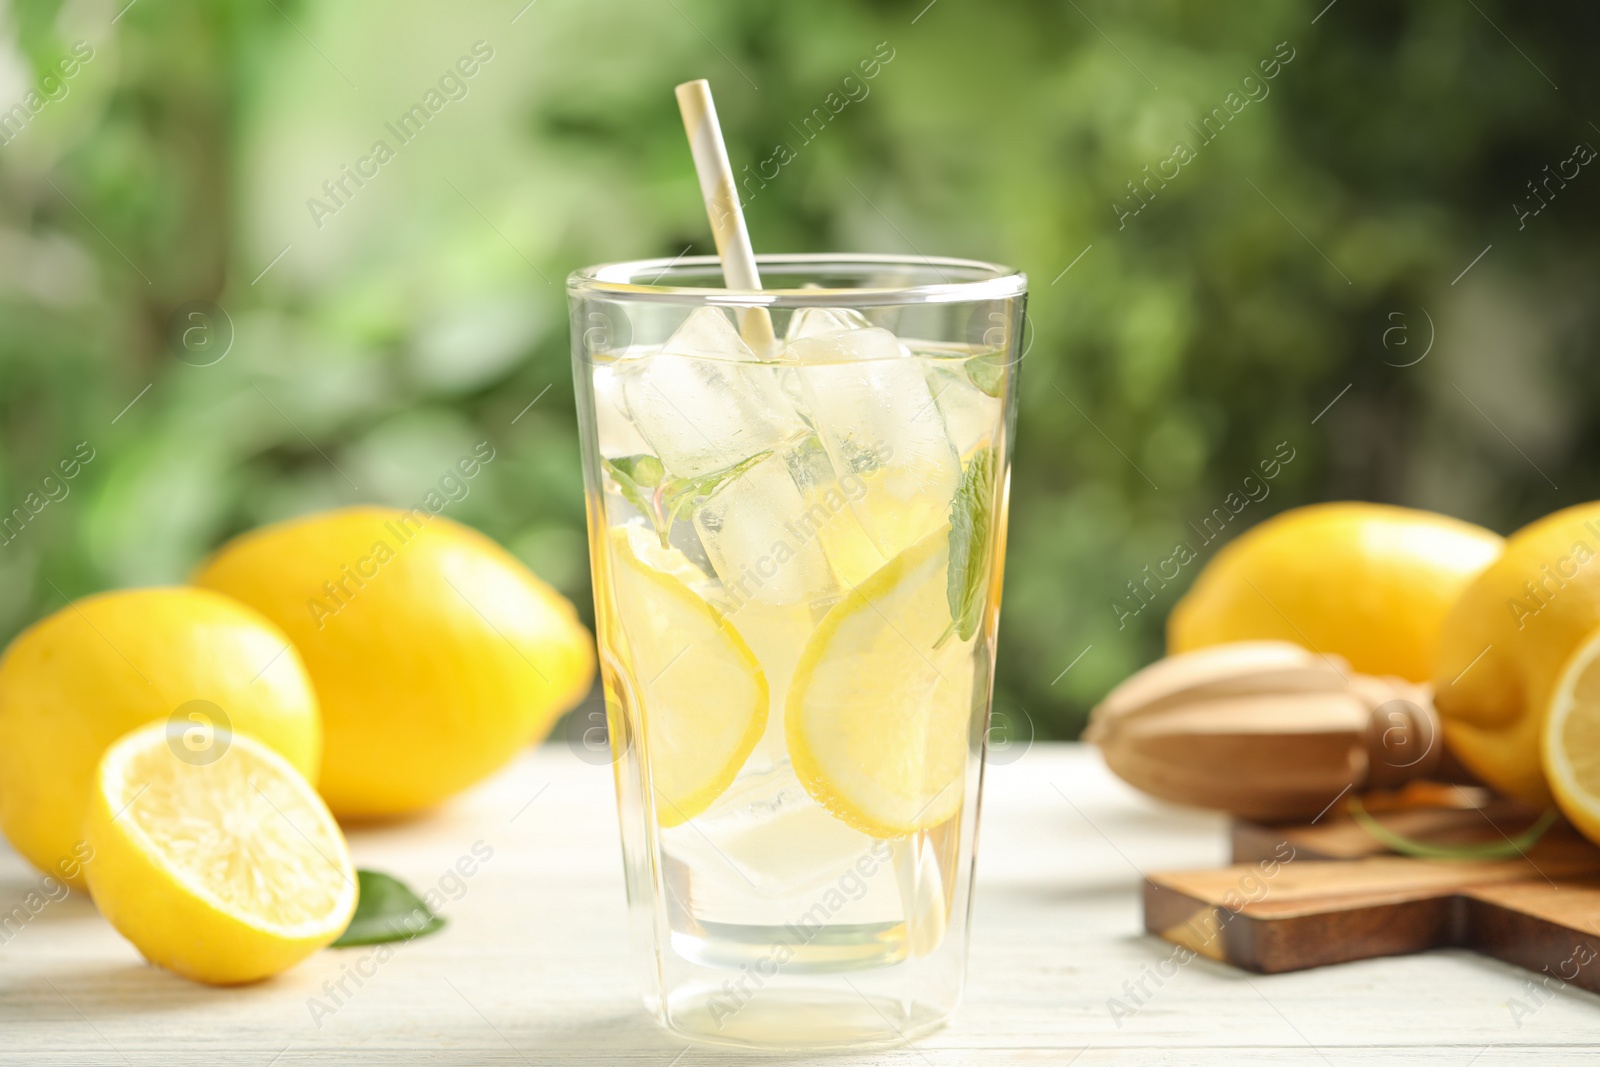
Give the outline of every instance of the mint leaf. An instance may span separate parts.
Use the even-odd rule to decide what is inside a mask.
[[[951,505],[947,594],[952,620],[949,628],[936,644],[941,646],[953,632],[963,641],[971,640],[979,625],[989,569],[988,560],[993,535],[992,506],[994,492],[996,456],[993,448],[985,448],[975,453],[966,465]]]
[[[693,478],[669,477],[659,458],[648,454],[610,459],[602,458],[602,464],[625,498],[649,518],[665,549],[674,520],[691,518],[696,507],[725,484],[735,479],[772,454],[771,449],[754,455],[728,467]]]
[[[445,920],[437,915],[406,885],[389,875],[369,870],[357,870],[358,886],[358,903],[349,926],[334,943],[332,947],[348,947],[409,940],[435,932],[445,926]]]
[[[660,483],[665,474],[661,461],[653,455],[644,454],[613,459],[602,458],[603,467],[617,485],[625,498],[647,516],[653,513],[651,498],[654,490]]]
[[[992,397],[999,398],[1003,390],[1007,363],[1001,354],[993,353],[985,353],[965,359],[963,366],[970,381],[983,392]]]
[[[763,460],[772,455],[771,449],[756,454],[726,468],[705,474],[693,479],[672,479],[668,482],[664,495],[663,513],[668,522],[679,518],[690,519],[696,507],[725,484],[737,478]]]
[[[617,485],[624,498],[649,518],[665,548],[671,521],[665,522],[657,506],[656,492],[665,476],[665,469],[658,457],[642,454],[614,459],[602,458],[603,467]]]

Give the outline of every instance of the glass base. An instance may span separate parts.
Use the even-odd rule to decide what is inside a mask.
[[[774,945],[793,946],[793,955],[782,960],[784,974],[833,974],[843,971],[873,969],[902,962],[906,956],[905,923],[829,925],[813,931],[801,931],[796,928],[704,922],[698,925],[705,935],[701,937],[674,931],[671,946],[682,959],[706,967],[765,974],[774,962]]]
[[[878,1049],[903,1045],[942,1027],[951,1015],[949,1009],[921,1002],[906,1002],[854,990],[846,980],[837,984],[762,990],[748,998],[721,988],[686,988],[674,995],[658,1018],[664,1027],[680,1037],[695,1042],[769,1051],[828,1051]]]

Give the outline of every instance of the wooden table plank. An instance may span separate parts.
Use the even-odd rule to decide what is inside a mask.
[[[146,966],[77,893],[49,905],[19,929],[0,933],[0,1064],[455,1064],[634,1064],[660,1067],[747,1062],[750,1057],[684,1045],[657,1030],[638,1006],[624,952],[623,894],[609,768],[590,766],[558,743],[529,752],[507,771],[424,822],[351,835],[356,861],[453,894],[446,932],[398,948],[380,962],[373,948],[325,952],[278,979],[245,989],[208,990]],[[1285,1064],[1540,1064],[1575,1062],[1594,1054],[1600,998],[1464,952],[1443,951],[1275,976],[1246,975],[1141,933],[1140,871],[1220,865],[1228,859],[1224,820],[1156,805],[1109,777],[1093,752],[1079,746],[1039,744],[1012,763],[989,767],[981,837],[969,994],[953,1025],[905,1050],[816,1060],[834,1067],[861,1064],[1063,1064],[1236,1064],[1249,1057]],[[39,876],[8,851],[0,850],[0,914],[39,885]],[[460,883],[446,873],[479,841],[494,854]]]

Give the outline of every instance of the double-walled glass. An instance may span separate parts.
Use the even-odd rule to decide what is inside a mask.
[[[768,256],[759,260],[765,291],[725,291],[715,259],[625,263],[581,270],[568,279],[599,642],[620,815],[629,905],[647,1008],[668,1028],[690,1039],[767,1048],[840,1048],[895,1044],[937,1027],[957,1005],[963,987],[975,842],[1004,553],[1008,477],[1026,282],[1018,272],[964,260],[866,256]]]

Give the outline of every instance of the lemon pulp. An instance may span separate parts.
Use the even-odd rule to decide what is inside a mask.
[[[639,702],[658,822],[670,828],[703,812],[727,789],[762,736],[768,717],[768,687],[764,672],[745,640],[720,612],[673,575],[645,565],[635,555],[624,532],[619,530],[613,539],[620,627],[632,661],[632,685]]]
[[[152,962],[201,982],[228,984],[257,980],[287,968],[338,937],[353,914],[357,893],[354,871],[339,827],[307,781],[277,754],[244,735],[218,733],[219,755],[198,759],[174,745],[169,724],[155,723],[134,731],[109,748],[98,769],[84,832],[93,854],[83,867],[95,902],[107,919]]]
[[[848,824],[877,838],[899,837],[943,823],[960,809],[973,710],[974,644],[945,634],[951,618],[947,601],[948,527],[926,536],[860,584],[824,617],[801,655],[787,699],[785,730],[789,754],[797,777],[815,800]]]

